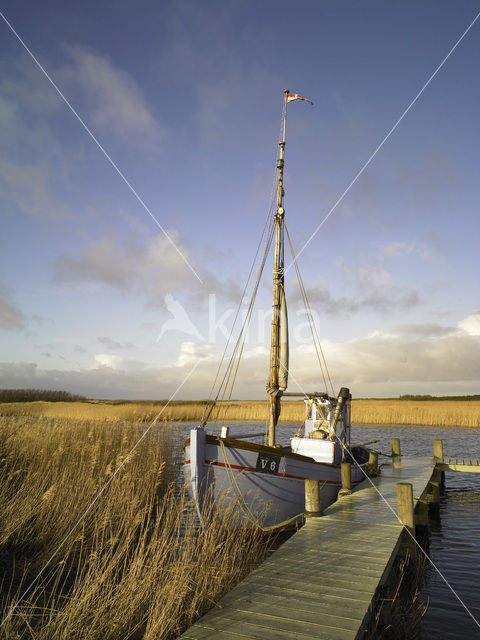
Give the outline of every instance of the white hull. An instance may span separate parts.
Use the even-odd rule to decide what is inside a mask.
[[[251,443],[207,436],[202,429],[191,430],[190,438],[185,447],[186,478],[190,480],[191,493],[201,511],[207,494],[222,503],[222,509],[226,508],[231,518],[230,506],[234,514],[235,528],[269,527],[293,525],[302,521],[305,508],[305,478],[319,479],[321,508],[324,509],[335,501],[341,485],[340,465],[322,463],[281,449],[262,446]],[[364,479],[364,471],[352,464],[352,486]]]

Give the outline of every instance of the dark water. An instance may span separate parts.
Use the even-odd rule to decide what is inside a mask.
[[[431,524],[428,554],[433,564],[427,562],[420,596],[422,601],[428,604],[427,611],[422,620],[420,632],[422,640],[451,640],[480,638],[480,474],[446,472],[446,492],[441,498],[439,520]],[[376,449],[381,452],[390,453],[390,438],[400,437],[402,453],[408,455],[433,455],[433,438],[443,439],[445,457],[480,458],[480,429],[424,427],[386,427],[362,426],[352,428],[352,442],[361,442],[379,438]],[[230,423],[230,436],[265,432],[265,426],[261,423]],[[282,424],[277,427],[277,441],[287,446],[298,425]],[[183,425],[181,435],[186,435],[191,425]],[[219,427],[212,424],[212,431],[219,432]]]
[[[430,545],[427,554],[435,566],[427,562],[421,594],[422,601],[429,604],[421,625],[421,638],[455,640],[462,638],[480,638],[480,474],[447,472],[445,481],[446,490],[440,501],[440,517],[437,522],[433,521],[430,528]],[[391,437],[400,437],[402,453],[410,455],[432,455],[433,438],[443,439],[445,457],[480,458],[480,429],[413,427],[359,427],[354,430],[355,436],[363,440],[379,438],[378,450],[389,452]],[[469,613],[459,600],[469,609]]]

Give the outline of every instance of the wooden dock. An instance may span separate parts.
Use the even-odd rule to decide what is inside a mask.
[[[308,519],[306,525],[286,542],[268,559],[231,591],[181,636],[186,640],[303,640],[307,638],[323,640],[352,640],[361,636],[369,617],[369,608],[378,587],[385,582],[396,555],[404,543],[403,526],[397,516],[397,483],[411,483],[413,487],[413,503],[421,513],[428,501],[428,494],[439,495],[439,474],[436,457],[418,458],[394,456],[390,462],[382,466],[379,477],[365,480],[351,494],[343,496],[326,510],[323,516]]]
[[[437,462],[437,468],[443,471],[452,471],[469,472],[480,473],[480,459],[468,459],[448,458],[444,458],[442,462]]]

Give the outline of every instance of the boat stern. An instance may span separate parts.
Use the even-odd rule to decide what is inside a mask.
[[[185,446],[184,452],[185,468],[185,476],[186,480],[189,484],[191,494],[197,506],[198,511],[201,512],[205,493],[206,475],[205,455],[206,443],[206,436],[205,432],[202,428],[198,427],[190,430],[190,436]]]

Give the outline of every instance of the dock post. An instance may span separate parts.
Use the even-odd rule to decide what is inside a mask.
[[[428,492],[429,514],[431,518],[438,519],[440,516],[440,501],[442,474],[441,470],[435,469],[430,480],[428,484]]]
[[[431,480],[429,484],[428,507],[429,505],[429,518],[438,520],[440,517],[440,482],[435,480]]]
[[[415,526],[415,537],[417,542],[423,550],[427,549],[429,544],[429,506],[426,497],[422,496],[418,501],[414,512]]]
[[[367,467],[367,471],[369,476],[377,476],[378,474],[378,452],[374,451],[370,451],[369,458]]]
[[[392,459],[392,463],[394,468],[401,468],[401,459],[400,438],[391,438]]]
[[[435,461],[438,464],[444,462],[443,449],[443,441],[440,439],[433,439],[433,449]],[[440,489],[443,494],[445,487],[445,472],[442,470],[439,477],[440,483]]]
[[[417,506],[415,515],[415,519],[416,531],[419,527],[422,528],[428,527],[428,502],[424,499],[418,499]]]
[[[440,439],[434,439],[433,442],[433,448],[435,461],[438,463],[443,463],[444,459],[443,454],[443,441]]]
[[[352,493],[351,478],[351,463],[345,462],[341,462],[341,477],[342,487],[339,492],[339,497],[345,495],[349,495]]]
[[[322,515],[320,508],[320,496],[319,481],[316,479],[310,479],[306,478],[305,481],[305,509],[307,517],[317,517]]]
[[[411,556],[415,558],[416,552],[415,527],[413,501],[413,487],[411,483],[404,483],[400,482],[396,484],[397,492],[397,503],[398,515],[405,528],[407,529],[406,536],[407,534],[406,546]]]
[[[398,438],[392,438],[391,441],[392,456],[393,458],[400,457],[401,455],[400,443],[400,439]]]

